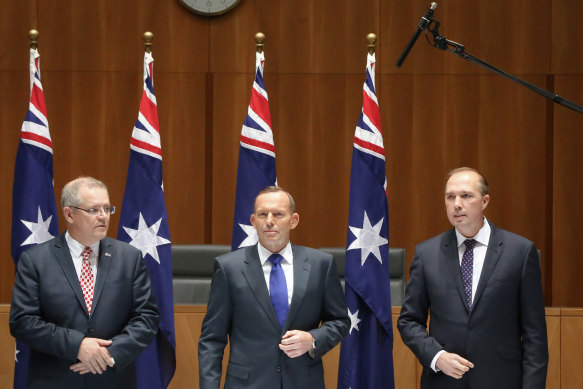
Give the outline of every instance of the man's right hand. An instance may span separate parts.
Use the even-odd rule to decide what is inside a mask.
[[[100,374],[106,370],[107,366],[113,367],[113,362],[106,347],[112,344],[112,340],[107,340],[96,338],[84,338],[80,346],[77,358],[92,374]]]
[[[474,364],[458,355],[453,353],[443,352],[439,357],[437,361],[435,366],[445,374],[456,379],[460,379],[469,369],[474,367]]]

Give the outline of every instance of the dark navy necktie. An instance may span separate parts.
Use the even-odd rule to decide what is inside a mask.
[[[288,302],[288,295],[286,279],[284,272],[281,266],[282,256],[278,254],[272,254],[268,259],[272,264],[272,268],[270,274],[270,279],[269,283],[270,287],[270,296],[279,322],[282,328],[284,327],[289,307]]]
[[[464,241],[466,248],[462,257],[461,268],[461,272],[464,288],[466,300],[469,309],[472,305],[472,293],[473,271],[473,259],[474,261],[473,248],[477,242],[473,239],[468,239]]]

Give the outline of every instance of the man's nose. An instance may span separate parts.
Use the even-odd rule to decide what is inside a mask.
[[[461,208],[461,199],[458,195],[455,199],[454,204],[455,208],[457,209]]]
[[[267,215],[267,216],[266,220],[268,224],[273,224],[273,215],[270,211]]]

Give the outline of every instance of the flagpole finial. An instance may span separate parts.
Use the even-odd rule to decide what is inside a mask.
[[[30,48],[33,49],[37,49],[38,45],[39,31],[35,29],[33,29],[29,31],[30,44]]]
[[[366,37],[369,43],[368,48],[370,54],[374,54],[375,52],[375,45],[377,38],[376,34],[372,33],[368,33]]]
[[[265,39],[265,35],[261,32],[259,32],[255,34],[256,47],[256,51],[259,53],[263,52],[263,42]]]
[[[145,47],[145,52],[150,53],[151,53],[152,49],[152,43],[154,36],[152,32],[146,31],[143,35]]]

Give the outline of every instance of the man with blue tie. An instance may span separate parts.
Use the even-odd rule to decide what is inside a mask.
[[[398,325],[403,341],[413,352],[423,366],[421,389],[545,389],[548,360],[548,348],[540,266],[535,245],[527,239],[496,227],[485,218],[483,213],[490,200],[487,179],[475,169],[464,167],[450,171],[445,188],[445,205],[448,218],[454,228],[424,242],[416,247]],[[429,333],[426,327],[430,312]]]
[[[341,341],[347,334],[350,322],[339,277],[331,255],[306,247],[290,244],[289,233],[300,223],[292,196],[281,187],[271,186],[260,191],[255,200],[254,213],[249,217],[258,237],[259,243],[216,258],[215,268],[206,315],[202,327],[198,350],[199,362],[199,381],[201,389],[218,389],[220,384],[224,349],[229,340],[230,352],[225,381],[225,389],[243,388],[250,389],[281,388],[285,389],[324,388],[322,356]]]

